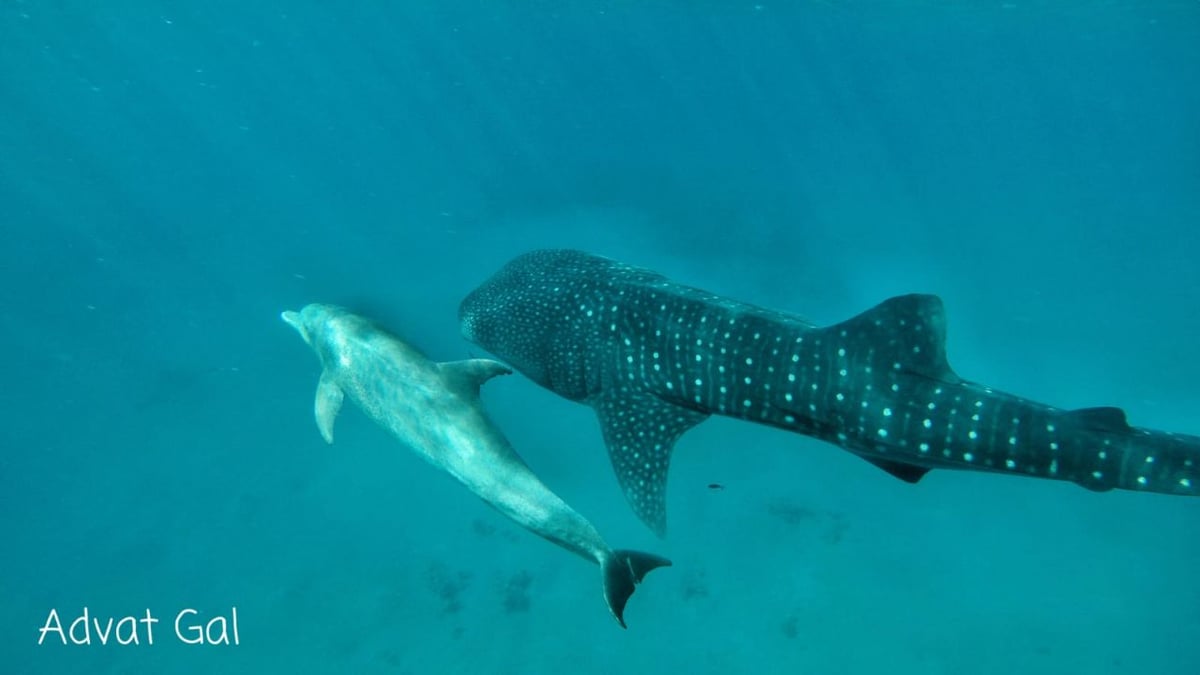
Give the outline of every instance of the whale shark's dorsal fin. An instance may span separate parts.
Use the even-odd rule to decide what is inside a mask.
[[[343,391],[329,371],[323,371],[317,388],[314,406],[315,417],[319,431],[326,442],[332,445],[334,423],[342,405],[344,397]]]
[[[478,394],[479,389],[483,383],[495,376],[511,374],[512,370],[507,365],[491,359],[481,358],[438,363],[437,366],[449,384],[474,395]]]
[[[649,393],[623,387],[607,388],[590,402],[597,412],[610,459],[623,491],[632,509],[659,537],[665,536],[666,510],[665,493],[670,459],[675,442],[685,431],[707,419],[708,415],[668,403]]]
[[[946,356],[946,322],[942,301],[935,295],[911,294],[891,298],[844,322],[822,329],[841,342],[848,342],[847,351],[860,352],[855,347],[861,346],[873,351],[869,357],[860,353],[853,353],[851,358],[869,358],[875,366],[887,368],[897,367],[905,372],[948,383],[957,383],[962,381],[949,366]]]

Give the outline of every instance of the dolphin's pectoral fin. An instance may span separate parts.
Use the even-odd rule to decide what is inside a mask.
[[[335,420],[342,405],[344,397],[343,391],[336,383],[333,376],[326,370],[322,375],[317,388],[314,407],[317,425],[322,436],[327,443],[333,444],[333,429]]]
[[[931,470],[930,468],[896,461],[874,458],[863,457],[863,459],[901,480],[911,484],[917,483]]]
[[[626,497],[635,513],[660,537],[665,535],[666,522],[665,495],[670,458],[675,441],[687,430],[706,419],[708,415],[670,404],[650,394],[626,388],[607,389],[590,402],[597,411],[606,445],[619,482]]]
[[[495,376],[511,374],[512,370],[507,365],[491,359],[481,358],[439,363],[438,367],[448,381],[455,383],[459,387],[476,394],[483,383]]]

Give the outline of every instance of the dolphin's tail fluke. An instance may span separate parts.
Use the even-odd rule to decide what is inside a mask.
[[[623,628],[626,627],[623,617],[623,611],[630,596],[646,574],[656,568],[673,565],[670,560],[656,555],[630,550],[615,550],[601,561],[601,568],[605,597],[610,611]]]

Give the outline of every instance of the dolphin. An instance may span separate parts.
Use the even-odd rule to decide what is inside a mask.
[[[285,310],[281,315],[315,352],[323,368],[316,394],[315,411],[317,426],[325,441],[332,444],[334,420],[347,396],[373,420],[431,464],[450,474],[483,500],[526,529],[586,559],[600,564],[607,607],[620,625],[625,628],[623,613],[628,599],[648,571],[671,564],[670,560],[643,552],[610,549],[594,526],[541,482],[484,413],[479,394],[480,384],[497,375],[512,373],[507,366],[487,358],[438,363],[369,320],[334,305],[310,304],[298,312]]]
[[[538,250],[515,258],[461,301],[459,316],[464,336],[507,362],[542,386],[595,409],[618,481],[636,514],[661,537],[665,533],[666,480],[673,447],[682,434],[714,413],[776,427],[834,443],[906,482],[917,483],[930,469],[968,469],[1072,481],[1098,492],[1114,488],[1193,496],[1200,492],[1200,437],[1131,427],[1120,408],[1057,409],[964,380],[951,369],[945,354],[945,311],[937,296],[916,294],[894,297],[844,322],[822,327],[789,313],[764,308],[677,283],[653,271],[575,250]]]

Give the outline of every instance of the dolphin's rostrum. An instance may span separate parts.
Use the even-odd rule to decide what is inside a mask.
[[[519,524],[546,539],[600,565],[606,602],[613,615],[624,628],[623,612],[628,599],[648,571],[672,564],[664,558],[635,551],[610,549],[596,529],[538,479],[485,414],[479,396],[479,386],[493,376],[512,372],[505,365],[486,358],[436,364],[415,348],[366,319],[334,305],[310,304],[298,312],[282,312],[282,316],[317,354],[323,368],[316,395],[315,412],[318,427],[325,440],[332,444],[334,421],[345,397],[356,403],[373,420],[437,468],[446,471],[482,499]]]
[[[634,511],[660,535],[665,531],[665,487],[672,448],[681,434],[715,413],[807,434],[837,444],[901,479],[915,483],[932,468],[983,470],[1072,481],[1097,491],[1115,488],[1185,495],[1200,495],[1200,437],[1130,427],[1120,408],[1056,409],[961,379],[949,366],[945,352],[945,319],[941,300],[931,295],[896,296],[842,323],[820,328],[792,314],[769,310],[677,283],[655,272],[574,250],[541,250],[518,256],[464,299],[458,311],[464,335],[545,387],[569,399],[587,403],[596,410],[617,477]]]

